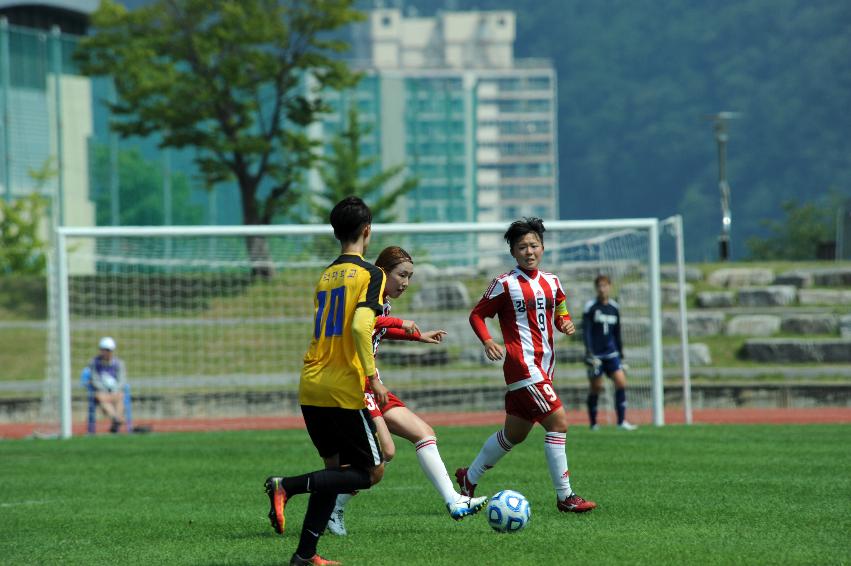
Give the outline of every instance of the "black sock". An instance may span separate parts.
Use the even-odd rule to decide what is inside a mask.
[[[627,407],[625,389],[616,389],[615,394],[615,406],[618,420],[618,424],[622,424],[625,419],[626,405]]]
[[[365,470],[359,468],[348,467],[344,468],[334,468],[319,470],[300,476],[282,478],[282,485],[288,496],[310,492],[331,493],[335,494],[370,488],[371,483],[369,473]]]
[[[598,401],[599,396],[595,393],[589,393],[587,400],[587,405],[590,424],[591,426],[595,426],[597,423]]]
[[[328,492],[313,492],[310,496],[302,528],[299,544],[296,550],[297,555],[306,559],[312,558],[316,553],[318,540],[324,531],[335,505],[337,494]]]

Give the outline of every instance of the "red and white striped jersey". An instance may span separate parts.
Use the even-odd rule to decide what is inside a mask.
[[[506,351],[503,367],[505,380],[509,390],[516,390],[538,382],[552,380],[555,359],[553,345],[553,335],[556,330],[554,320],[557,306],[565,301],[565,294],[557,276],[539,270],[529,273],[516,266],[513,270],[494,279],[470,315],[470,322],[482,343],[491,338],[483,319],[498,316]]]

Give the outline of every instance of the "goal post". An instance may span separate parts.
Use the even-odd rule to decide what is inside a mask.
[[[153,426],[196,419],[247,419],[296,415],[298,375],[313,323],[313,288],[318,276],[340,249],[328,225],[268,226],[138,227],[58,228],[49,277],[50,306],[48,366],[42,412],[46,421],[55,421],[57,435],[68,438],[84,421],[85,400],[76,376],[96,352],[99,336],[115,336],[118,355],[126,364],[132,390],[134,422]],[[449,331],[445,345],[383,342],[378,361],[385,383],[416,411],[461,412],[501,410],[504,390],[501,366],[486,360],[466,318],[491,279],[515,265],[502,238],[508,223],[375,224],[366,260],[372,261],[385,245],[401,245],[414,256],[415,275],[409,291],[394,303],[394,316],[415,320],[421,329],[443,328]],[[544,269],[561,277],[572,316],[579,326],[584,304],[594,296],[593,277],[603,272],[611,277],[621,307],[625,347],[630,369],[630,410],[645,415],[639,422],[664,425],[664,399],[659,224],[657,219],[546,221]],[[569,411],[583,411],[587,389],[580,330],[575,337],[556,336],[556,386]],[[257,256],[246,251],[246,238],[265,240],[267,273],[257,276]]]

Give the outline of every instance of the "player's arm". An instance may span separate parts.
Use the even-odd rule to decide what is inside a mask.
[[[563,333],[569,335],[573,335],[576,330],[569,313],[566,301],[566,296],[561,286],[560,280],[556,279],[557,284],[555,304],[555,324],[557,329]]]
[[[593,309],[590,304],[585,310],[583,314],[583,339],[585,346],[585,364],[590,367],[596,367],[601,363],[599,359],[595,357],[593,352],[592,329],[593,320],[592,317],[592,311]]]
[[[383,271],[373,266],[368,270],[369,278],[361,293],[353,316],[352,331],[356,354],[360,361],[366,378],[369,382],[379,406],[386,404],[388,391],[387,389],[376,376],[375,361],[373,353],[372,337],[375,327],[376,318],[383,313],[383,308],[379,301],[385,287],[385,276]]]
[[[92,388],[96,391],[105,391],[106,389],[100,374],[97,370],[96,363],[92,362],[89,367],[90,367],[90,381]]]
[[[618,322],[614,326],[614,338],[616,347],[620,357],[622,360],[624,357],[621,334],[621,319],[619,309],[616,309],[616,311]]]
[[[122,359],[118,359],[117,364],[116,377],[119,387],[123,387],[127,382],[127,378],[126,367]]]
[[[502,359],[504,355],[505,350],[503,346],[494,341],[486,325],[485,318],[491,318],[496,315],[504,298],[504,294],[492,295],[491,292],[494,287],[493,283],[488,291],[473,309],[469,317],[470,323],[476,335],[483,344],[486,355],[490,360],[495,361]],[[497,282],[497,287],[502,287]]]
[[[393,340],[401,340],[416,341],[435,344],[441,342],[443,337],[448,333],[444,330],[432,330],[421,333],[417,327],[412,334],[401,328],[390,328],[386,330],[384,337]]]
[[[586,357],[592,355],[592,321],[591,308],[586,308],[583,314],[582,320],[583,332],[583,340],[586,353]]]
[[[419,340],[420,335],[420,331],[414,320],[406,320],[388,316],[382,315],[377,317],[375,324],[375,330],[386,329],[385,337],[394,340]],[[401,338],[401,334],[407,335]],[[400,329],[402,332],[398,332]]]

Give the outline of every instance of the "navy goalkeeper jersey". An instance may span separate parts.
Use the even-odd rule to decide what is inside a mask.
[[[595,299],[587,302],[583,314],[583,337],[586,350],[590,351],[597,358],[611,358],[619,355],[623,357],[619,308],[617,303],[610,299],[606,305]]]

